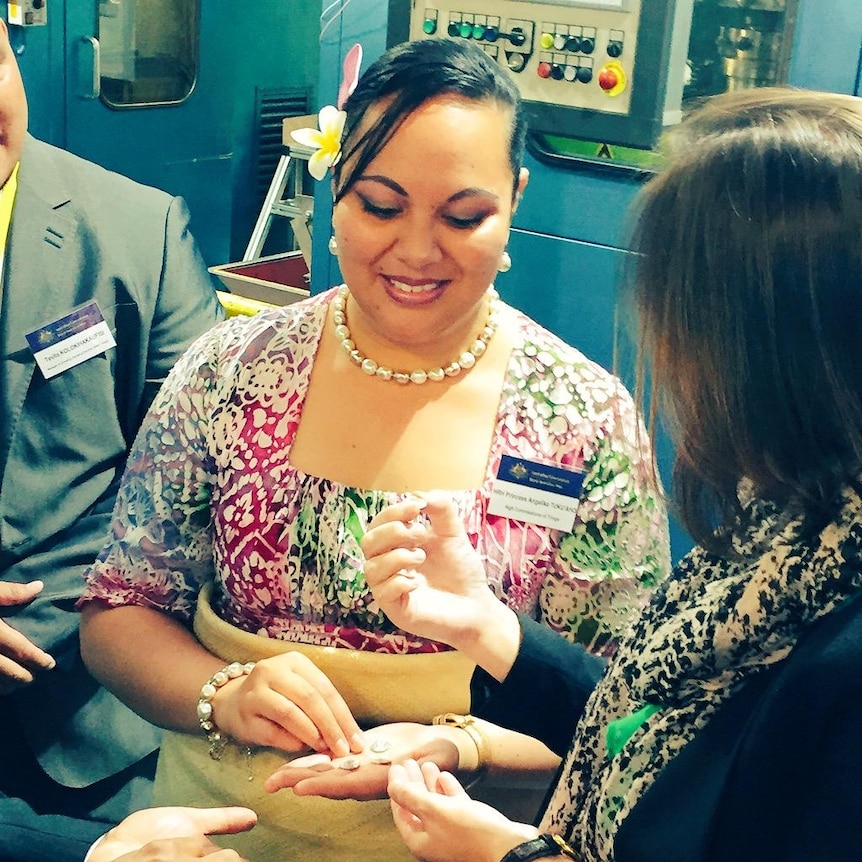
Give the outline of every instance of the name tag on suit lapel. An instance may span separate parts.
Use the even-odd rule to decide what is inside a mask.
[[[30,333],[25,334],[26,339],[35,360],[44,377],[49,379],[117,345],[104,318],[98,303],[94,300],[53,321],[48,323]]]

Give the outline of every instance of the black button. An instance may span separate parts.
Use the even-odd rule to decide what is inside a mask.
[[[526,40],[526,35],[522,29],[515,27],[508,36],[509,40],[513,46],[522,46]]]

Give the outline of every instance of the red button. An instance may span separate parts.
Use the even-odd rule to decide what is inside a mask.
[[[551,64],[547,62],[543,61],[538,64],[537,71],[538,76],[542,78],[549,78],[551,74]]]
[[[598,83],[601,89],[605,91],[609,91],[615,88],[619,84],[619,80],[616,70],[605,68],[600,71],[598,78]]]

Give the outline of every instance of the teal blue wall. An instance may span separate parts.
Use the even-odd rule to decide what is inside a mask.
[[[858,0],[800,0],[789,79],[792,85],[811,89],[860,95],[860,72],[862,68],[862,2]]]

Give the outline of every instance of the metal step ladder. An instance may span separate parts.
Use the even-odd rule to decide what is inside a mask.
[[[313,195],[303,193],[304,179],[307,174],[306,164],[313,151],[298,144],[290,137],[290,131],[299,128],[316,126],[317,116],[289,117],[283,121],[282,142],[283,149],[241,262],[258,261],[275,218],[280,217],[289,219],[296,245],[301,251],[309,268],[311,267],[311,233],[313,217]]]

